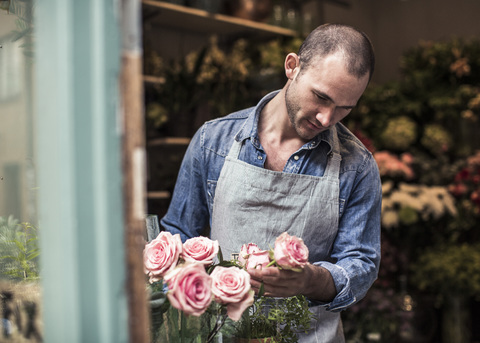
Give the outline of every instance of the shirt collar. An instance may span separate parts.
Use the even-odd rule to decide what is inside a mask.
[[[243,141],[249,138],[251,139],[253,145],[258,148],[260,147],[260,144],[258,136],[258,122],[260,114],[263,109],[267,103],[275,97],[281,90],[276,90],[264,96],[255,107],[252,107],[247,119],[242,127],[235,137],[235,140],[239,141]],[[333,142],[332,130],[327,130],[320,133],[310,141],[305,144],[301,149],[308,149],[310,150],[316,148],[320,143],[322,141],[326,142],[330,148],[329,152],[331,151]]]

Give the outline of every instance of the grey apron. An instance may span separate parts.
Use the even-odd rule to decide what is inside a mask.
[[[238,159],[241,143],[235,139],[223,166],[216,187],[212,217],[211,238],[219,241],[223,254],[227,259],[233,253],[239,253],[242,245],[248,243],[255,243],[263,250],[273,248],[276,237],[285,232],[302,238],[309,249],[310,262],[328,260],[338,229],[339,207],[339,171],[341,159],[336,128],[332,127],[334,142],[323,177],[279,172],[253,166]],[[339,313],[328,312],[321,305],[309,308],[316,314],[318,320],[312,322],[312,328],[308,334],[299,334],[299,342],[306,343],[345,342]]]

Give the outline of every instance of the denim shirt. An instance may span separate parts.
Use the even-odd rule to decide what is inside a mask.
[[[322,304],[327,310],[334,311],[342,310],[364,297],[367,291],[377,277],[380,260],[381,183],[377,165],[372,155],[348,129],[339,123],[336,125],[342,159],[340,169],[339,227],[329,261],[315,261],[313,264],[326,268],[332,275],[337,291],[336,297],[329,304]],[[205,123],[195,134],[185,154],[179,173],[168,212],[161,220],[162,227],[173,234],[179,233],[183,241],[189,238],[205,234],[205,229],[211,225],[212,213],[216,184],[226,157],[234,139],[244,142],[238,159],[253,165],[263,168],[266,156],[258,137],[258,117],[263,108],[279,91],[275,91],[267,95],[255,106]],[[305,174],[319,177],[323,176],[331,148],[332,132],[328,130],[321,133],[290,156],[282,172]]]

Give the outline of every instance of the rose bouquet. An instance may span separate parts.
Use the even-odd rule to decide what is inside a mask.
[[[227,261],[223,259],[218,242],[205,237],[197,237],[189,239],[182,244],[180,236],[162,231],[158,236],[146,245],[144,251],[144,260],[145,272],[150,282],[153,338],[153,342],[211,342],[220,331],[227,337],[233,338],[237,337],[252,338],[271,337],[271,342],[296,342],[296,331],[301,330],[308,330],[312,316],[305,297],[299,296],[279,300],[263,296],[263,288],[254,300],[254,293],[250,286],[250,276],[247,270],[253,268],[263,268],[273,266],[280,268],[299,271],[308,263],[308,250],[301,239],[284,233],[276,239],[275,248],[268,250],[262,250],[254,243],[245,244],[241,248],[238,258]]]
[[[219,252],[219,246],[217,241],[213,241],[205,237],[197,237],[189,239],[183,245],[178,234],[174,235],[168,232],[161,232],[158,236],[146,245],[144,251],[144,260],[145,272],[149,279],[151,287],[152,326],[154,330],[154,341],[190,342],[196,341],[211,342],[228,317],[233,321],[239,321],[243,312],[254,302],[254,294],[250,286],[250,275],[243,269],[237,266],[235,262],[224,261]],[[218,256],[220,262],[214,266],[213,262]]]

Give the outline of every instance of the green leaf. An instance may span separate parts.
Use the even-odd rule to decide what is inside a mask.
[[[23,244],[17,240],[13,240],[14,244],[15,243],[19,250],[22,250],[20,251],[25,252],[25,248]]]
[[[262,297],[263,296],[265,292],[264,288],[264,284],[262,280],[262,282],[258,292],[258,297]]]
[[[220,264],[221,263],[224,261],[223,254],[220,246],[219,249],[217,256]]]
[[[0,259],[11,259],[16,260],[17,258],[17,257],[9,255],[10,256],[1,256]]]
[[[33,242],[36,242],[37,241],[37,237],[33,237],[33,238],[28,239],[26,242],[27,245]]]
[[[31,252],[27,255],[27,260],[29,261],[34,259],[40,255],[40,251],[38,250]]]

